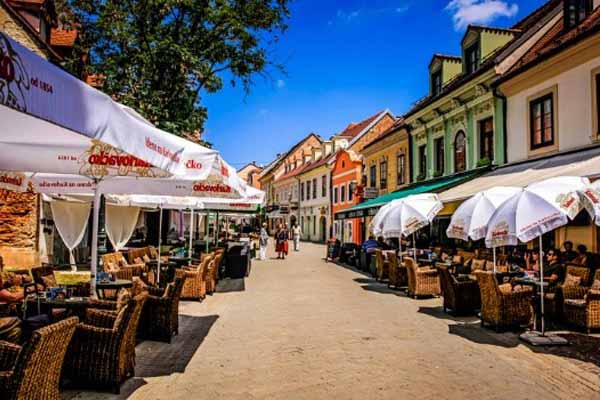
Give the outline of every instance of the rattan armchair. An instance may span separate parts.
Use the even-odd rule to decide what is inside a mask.
[[[385,260],[382,249],[376,249],[375,253],[376,273],[376,277],[375,277],[377,281],[381,281],[388,278],[389,274],[389,262]]]
[[[118,252],[106,254],[101,256],[103,264],[104,271],[113,273],[120,279],[132,280],[133,276],[147,278],[145,276],[147,268],[144,263],[138,264],[129,264],[124,257],[122,253]],[[111,264],[114,269],[110,268]]]
[[[416,298],[424,296],[439,296],[441,292],[438,271],[430,268],[419,268],[413,258],[408,257],[404,259],[408,274],[408,295]]]
[[[178,318],[179,302],[184,284],[182,277],[176,277],[174,281],[168,284],[165,289],[152,288],[148,288],[149,294],[144,305],[138,331],[138,337],[143,339],[163,341],[170,343],[173,335],[178,333]]]
[[[223,259],[225,254],[225,250],[221,248],[215,250],[213,259],[209,262],[207,270],[206,279],[206,293],[211,294],[215,292],[218,281],[219,275],[219,270]]]
[[[593,330],[600,328],[600,290],[582,286],[578,287],[566,287],[563,285],[562,290],[564,299],[563,302],[563,315],[566,322],[573,325],[586,329],[588,333]],[[600,280],[600,268],[595,273],[593,281]]]
[[[477,281],[471,279],[461,280],[460,281],[449,272],[448,267],[440,266],[439,269],[441,289],[442,291],[444,313],[449,309],[456,314],[472,314],[481,308],[481,303],[480,290]]]
[[[393,287],[397,289],[408,286],[408,274],[407,269],[404,264],[400,263],[398,257],[393,251],[388,254],[388,263],[389,269],[388,273],[389,277],[388,283],[388,287]]]
[[[180,277],[184,280],[183,289],[181,295],[181,299],[198,300],[204,299],[206,295],[206,280],[207,275],[206,272],[213,257],[212,253],[203,256],[199,265],[186,267],[176,270],[176,276]]]
[[[118,312],[107,310],[88,310],[85,323],[79,323],[68,349],[63,376],[71,381],[71,384],[99,389],[110,389],[119,394],[121,382],[134,375],[135,357],[135,340],[138,324],[147,294],[140,294],[126,303]]]
[[[513,291],[506,293],[501,293],[495,273],[487,271],[477,271],[475,274],[479,285],[481,298],[481,325],[489,324],[493,326],[497,331],[504,328],[524,325],[529,323],[532,317],[532,310],[531,301],[533,288],[525,287],[518,291]]]
[[[31,337],[23,347],[7,342],[0,342],[0,398],[4,399],[27,400],[60,400],[59,387],[60,375],[68,344],[71,340],[79,318],[72,317],[53,324],[49,325],[33,332]]]

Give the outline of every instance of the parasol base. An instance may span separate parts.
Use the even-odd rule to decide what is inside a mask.
[[[529,331],[520,335],[519,338],[523,341],[533,346],[558,346],[567,345],[570,343],[564,338],[556,335],[550,334],[543,334],[537,331]]]

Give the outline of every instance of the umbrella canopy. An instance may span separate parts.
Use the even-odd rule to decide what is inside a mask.
[[[514,195],[523,189],[515,187],[496,187],[477,194],[461,204],[454,213],[446,232],[448,237],[466,241],[470,238],[475,241],[484,238],[486,233],[489,220],[498,207]]]
[[[380,208],[376,214],[371,222],[370,227],[372,232],[377,236],[381,235],[383,227],[382,224],[388,212],[390,211],[394,201],[393,201]]]
[[[496,247],[508,245],[517,245],[518,241],[527,242],[568,223],[569,219],[575,217],[583,207],[577,190],[586,187],[589,182],[584,178],[572,177],[558,177],[530,185],[518,192],[503,203],[489,219],[486,241],[486,247]]]
[[[595,223],[600,227],[600,180],[593,183],[589,186],[580,191],[582,201],[586,209]]]
[[[407,236],[428,225],[442,209],[443,205],[436,194],[419,194],[400,199],[392,202],[389,209],[382,218],[381,223],[381,232],[385,238]]]
[[[114,101],[110,97],[79,80],[24,47],[0,31],[0,119],[2,126],[0,133],[0,144],[3,150],[0,166],[2,170],[81,174],[94,177],[112,175],[158,176],[163,170],[176,175],[204,179],[216,171],[227,177],[235,175],[235,170],[223,164],[218,152],[196,144],[158,129],[134,111]]]

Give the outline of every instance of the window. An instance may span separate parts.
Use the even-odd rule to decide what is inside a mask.
[[[312,182],[313,190],[313,197],[311,198],[316,199],[317,197],[317,179],[315,178],[314,177]]]
[[[464,132],[461,129],[456,135],[454,145],[454,172],[461,172],[466,170],[466,140]]]
[[[384,189],[383,190],[387,189],[387,160],[384,160],[379,163],[380,168],[380,189]]]
[[[421,179],[425,179],[427,175],[427,166],[426,149],[426,145],[422,145],[418,147],[418,151],[419,159],[418,157],[419,167],[419,175]]]
[[[300,224],[302,231],[305,231],[304,216],[301,216],[300,219]]]
[[[564,0],[564,29],[568,30],[578,25],[591,13],[593,7],[592,0]]]
[[[480,49],[479,42],[477,41],[466,49],[465,50],[465,58],[466,74],[470,74],[474,72],[478,69],[480,60]]]
[[[307,181],[306,184],[306,197],[307,201],[310,200],[311,196],[311,186],[310,181]]]
[[[439,176],[444,175],[444,138],[438,138],[434,140],[435,158],[435,174]]]
[[[371,188],[375,188],[376,186],[376,165],[374,164],[373,163],[370,167],[370,186]]]
[[[303,181],[300,186],[300,193],[301,201],[304,201],[304,190],[305,184]]]
[[[334,187],[333,190],[333,203],[336,204],[338,203],[338,187]]]
[[[313,235],[316,235],[316,225],[317,225],[316,223],[317,217],[315,216],[311,217],[313,218]]]
[[[442,89],[442,72],[441,67],[440,69],[436,71],[431,74],[431,92],[432,96],[435,96],[441,93]]]
[[[403,185],[405,182],[405,166],[406,158],[404,152],[400,152],[397,157],[397,185]]]
[[[554,145],[554,121],[553,98],[553,93],[548,94],[530,102],[530,142],[532,150],[547,146]]]
[[[352,182],[348,184],[348,202],[352,202],[353,200],[354,193],[355,187],[355,182]]]
[[[340,202],[343,203],[345,202],[346,192],[346,186],[344,185],[343,184],[340,188]]]
[[[480,149],[479,154],[479,159],[488,159],[491,163],[494,159],[494,136],[493,119],[494,118],[490,117],[479,122],[479,145]]]
[[[600,135],[600,73],[595,75],[595,80],[596,102],[596,116],[597,134]]]
[[[321,179],[322,195],[322,197],[326,197],[327,195],[327,176],[325,175],[323,175]]]

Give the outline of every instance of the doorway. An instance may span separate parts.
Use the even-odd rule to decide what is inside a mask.
[[[320,221],[320,232],[321,236],[320,240],[322,243],[326,243],[327,223],[326,218],[323,216],[321,216]]]

